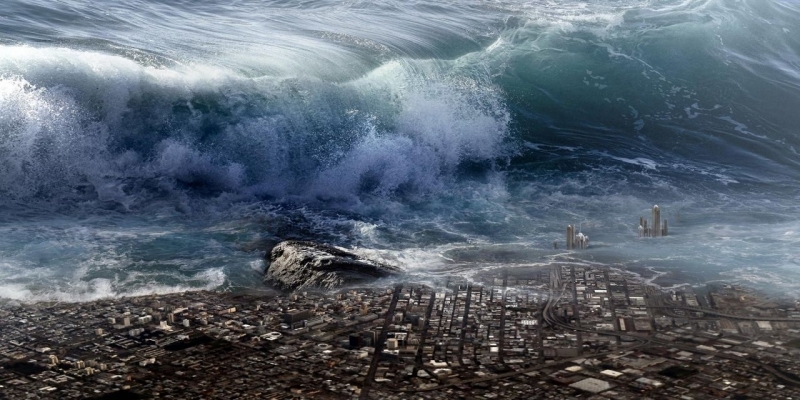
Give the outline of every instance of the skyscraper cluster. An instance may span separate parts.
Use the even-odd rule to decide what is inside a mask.
[[[567,225],[566,244],[567,250],[578,249],[586,249],[588,246],[589,238],[581,232],[576,232],[575,225]]]
[[[659,237],[668,235],[668,223],[665,218],[662,222],[661,215],[661,211],[658,205],[654,205],[652,211],[652,219],[649,221],[643,217],[640,217],[638,231],[638,235],[641,237]]]

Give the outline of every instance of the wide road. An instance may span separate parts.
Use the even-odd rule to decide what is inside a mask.
[[[458,359],[459,363],[462,367],[465,365],[463,359],[463,354],[467,328],[468,326],[468,319],[471,300],[472,289],[471,285],[467,284],[466,295],[463,318],[462,318],[458,350]]]
[[[360,399],[367,399],[368,397],[370,387],[374,380],[380,358],[382,354],[384,345],[386,341],[388,333],[396,307],[403,285],[396,285],[394,291],[384,322],[384,323],[377,342],[374,347],[374,352],[369,371],[363,385],[361,390]]]

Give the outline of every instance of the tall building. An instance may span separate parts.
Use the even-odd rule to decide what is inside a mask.
[[[300,322],[309,318],[313,315],[309,310],[301,310],[291,309],[282,315],[284,323],[291,324]]]
[[[654,205],[652,211],[652,237],[658,237],[662,236],[661,233],[661,222],[660,209],[658,205]]]
[[[377,332],[371,330],[367,331],[364,331],[359,334],[362,338],[362,345],[371,346],[375,346],[377,342],[379,336]]]
[[[576,232],[575,225],[568,225],[567,228],[566,249],[571,250],[577,248],[582,249],[586,249],[588,246],[588,237],[581,232]]]
[[[668,235],[668,224],[666,219],[662,220],[661,217],[660,207],[658,205],[654,205],[652,209],[652,220],[649,221],[643,217],[639,218],[638,235],[641,237],[660,237]]]
[[[574,226],[572,225],[568,225],[567,227],[566,240],[566,247],[569,251],[570,250],[574,248],[574,241],[575,237]]]
[[[363,340],[361,335],[354,333],[353,333],[349,335],[349,342],[350,348],[354,349],[359,348],[363,346]]]

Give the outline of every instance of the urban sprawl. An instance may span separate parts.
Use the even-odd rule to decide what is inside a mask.
[[[406,283],[389,288],[346,289],[329,293],[312,292],[241,295],[201,291],[74,303],[2,304],[0,313],[0,399],[226,399],[459,399],[800,399],[800,304],[795,300],[775,301],[747,288],[720,283],[693,290],[690,286],[665,291],[626,271],[579,266],[561,265],[538,269],[499,270],[471,281],[454,279],[426,285]]]

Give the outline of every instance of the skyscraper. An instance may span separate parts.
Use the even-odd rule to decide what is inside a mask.
[[[660,209],[658,205],[654,205],[652,212],[652,237],[660,237],[662,232],[661,231],[661,226]]]
[[[569,251],[570,250],[574,248],[574,240],[575,236],[574,231],[574,226],[570,225],[567,226],[566,241],[566,247]]]
[[[639,220],[638,233],[639,237],[660,237],[668,235],[668,229],[667,220],[661,220],[660,206],[654,205],[652,209],[652,217],[651,222],[641,216]]]

